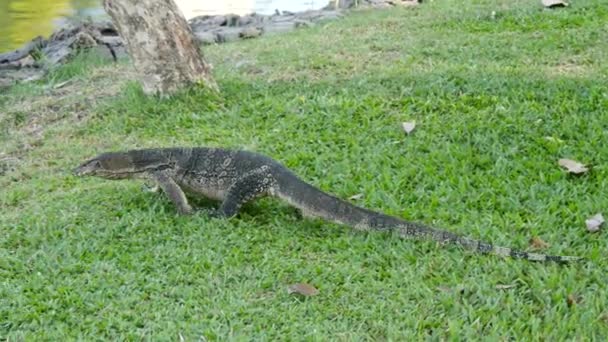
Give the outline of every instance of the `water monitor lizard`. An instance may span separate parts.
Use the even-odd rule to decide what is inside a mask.
[[[452,243],[483,254],[492,254],[536,261],[570,262],[581,258],[568,256],[553,256],[516,250],[498,246],[465,237],[446,231],[407,221],[359,207],[324,192],[300,179],[290,170],[272,158],[253,152],[215,148],[199,147],[195,148],[170,148],[134,150],[123,152],[107,152],[85,162],[75,169],[74,173],[79,176],[91,175],[109,179],[141,178],[151,180],[157,183],[175,205],[179,214],[191,214],[195,210],[189,205],[186,194],[197,195],[220,201],[219,209],[208,211],[210,215],[218,217],[233,217],[242,205],[259,197],[269,195],[283,200],[302,211],[305,216],[319,217],[336,223],[348,225],[360,230],[395,231],[403,238],[425,238],[444,243]]]

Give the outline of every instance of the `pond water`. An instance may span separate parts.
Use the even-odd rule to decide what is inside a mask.
[[[19,47],[26,42],[39,35],[47,37],[58,27],[71,17],[97,17],[105,15],[101,0],[0,0],[0,52],[8,51]],[[273,14],[275,10],[300,11],[320,8],[328,4],[328,0],[218,0],[214,1],[204,0],[174,0],[188,19],[200,15],[211,15],[232,13],[241,15],[254,12],[264,14]]]

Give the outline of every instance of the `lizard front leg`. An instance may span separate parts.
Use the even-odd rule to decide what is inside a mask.
[[[231,217],[237,214],[238,210],[246,203],[256,198],[266,195],[276,183],[276,181],[270,171],[270,167],[266,166],[263,166],[247,173],[233,183],[228,190],[224,200],[214,216],[219,217]]]
[[[162,171],[158,171],[151,174],[153,180],[157,182],[160,187],[174,204],[177,208],[178,213],[181,215],[187,215],[192,214],[193,211],[191,206],[189,205],[186,197],[184,193],[177,183],[168,175]]]

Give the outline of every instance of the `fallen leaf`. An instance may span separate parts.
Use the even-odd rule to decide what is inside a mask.
[[[530,239],[530,247],[537,250],[542,249],[549,247],[549,244],[542,240],[542,239],[538,237],[534,237]]]
[[[448,293],[452,291],[452,289],[450,287],[446,286],[439,286],[435,288],[439,291]]]
[[[305,296],[315,296],[319,294],[319,290],[312,286],[312,285],[304,283],[297,283],[288,286],[288,292],[289,294],[296,293]]]
[[[408,135],[415,129],[416,125],[415,121],[411,121],[413,122],[402,122],[402,127],[403,129]]]
[[[548,8],[567,7],[569,4],[562,0],[542,0],[542,3],[544,7]]]
[[[577,174],[581,174],[586,172],[589,170],[584,165],[576,161],[568,159],[558,159],[558,164],[564,168],[570,173]]]
[[[563,143],[564,141],[562,139],[550,136],[545,136],[544,138],[549,141],[559,143]]]
[[[569,294],[566,299],[568,307],[571,307],[576,304],[580,303],[581,299],[580,296],[575,295],[573,294]]]
[[[453,288],[446,285],[440,285],[442,286],[438,286],[435,288],[439,291],[447,293],[451,293],[464,294],[466,289],[462,286],[458,286]]]
[[[494,287],[498,290],[504,290],[514,288],[518,285],[515,284],[498,284]]]
[[[63,87],[72,81],[68,80],[66,81],[55,84],[53,88],[56,89],[62,88]]]
[[[358,200],[362,198],[363,196],[363,194],[359,193],[349,197],[348,199],[351,200]]]
[[[595,232],[599,231],[601,226],[605,221],[601,213],[598,213],[585,221],[587,228],[588,232]]]

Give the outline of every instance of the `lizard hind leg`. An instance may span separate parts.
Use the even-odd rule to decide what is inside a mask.
[[[272,187],[276,185],[276,181],[271,172],[269,166],[262,166],[245,174],[234,182],[229,188],[225,198],[220,207],[216,216],[229,217],[236,215],[241,207],[246,203],[258,198],[266,195],[271,191]]]

